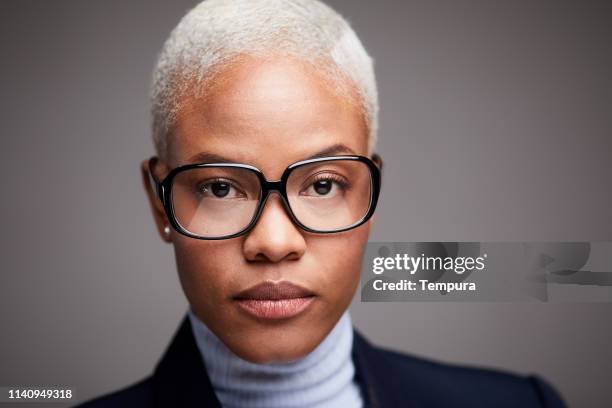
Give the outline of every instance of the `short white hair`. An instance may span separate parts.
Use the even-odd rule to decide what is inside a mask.
[[[354,95],[350,90],[357,91],[359,106],[363,114],[368,133],[368,154],[372,153],[377,139],[378,117],[378,99],[373,60],[368,54],[348,22],[333,9],[317,0],[207,0],[200,3],[185,15],[167,39],[159,55],[153,74],[151,93],[153,121],[153,138],[157,154],[162,158],[166,157],[167,139],[178,111],[181,98],[190,93],[195,96],[206,92],[206,81],[215,72],[219,72],[238,55],[261,55],[280,54],[289,55],[309,64],[343,96]]]

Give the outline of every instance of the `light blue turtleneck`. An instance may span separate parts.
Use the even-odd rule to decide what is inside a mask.
[[[355,368],[351,356],[353,337],[352,324],[348,310],[343,314],[334,328],[311,353],[295,361],[284,363],[262,364],[251,363],[239,357],[226,347],[212,331],[189,309],[189,316],[197,345],[206,366],[208,375],[218,398],[224,407],[264,408],[287,407],[362,407],[363,403],[359,388],[354,379]]]

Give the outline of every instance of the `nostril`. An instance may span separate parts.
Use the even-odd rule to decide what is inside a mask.
[[[268,251],[263,252],[258,252],[255,256],[251,258],[246,258],[250,262],[267,262],[276,263],[280,262],[284,260],[298,260],[301,256],[296,252],[291,252],[287,254],[281,253],[276,255]]]

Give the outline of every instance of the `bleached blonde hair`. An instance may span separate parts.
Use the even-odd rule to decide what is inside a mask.
[[[200,3],[185,15],[171,33],[160,52],[153,74],[151,93],[153,124],[153,138],[157,154],[162,158],[166,157],[167,139],[180,106],[180,99],[190,93],[195,96],[205,95],[207,80],[241,55],[263,56],[280,54],[294,57],[314,68],[342,96],[358,95],[357,101],[362,111],[368,131],[368,154],[372,153],[377,140],[378,118],[378,99],[373,60],[369,55],[348,22],[333,9],[317,0],[207,0]]]

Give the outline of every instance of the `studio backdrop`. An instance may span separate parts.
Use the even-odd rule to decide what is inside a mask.
[[[43,1],[1,0],[0,5],[0,112],[2,191],[0,206],[2,217],[0,307],[0,386],[63,385],[73,387],[80,401],[134,382],[152,371],[188,306],[179,284],[171,246],[159,240],[140,180],[139,162],[153,155],[148,95],[152,69],[161,45],[181,16],[196,3],[192,1]],[[382,192],[370,242],[612,242],[612,75],[612,6],[604,1],[389,1],[363,2],[331,0],[326,2],[347,18],[374,59],[381,105],[378,152],[384,159]],[[542,302],[473,300],[468,302],[438,301],[362,302],[358,291],[350,310],[356,326],[375,344],[442,361],[500,368],[520,373],[538,373],[552,382],[571,407],[603,407],[611,405],[610,376],[612,369],[612,301]]]

